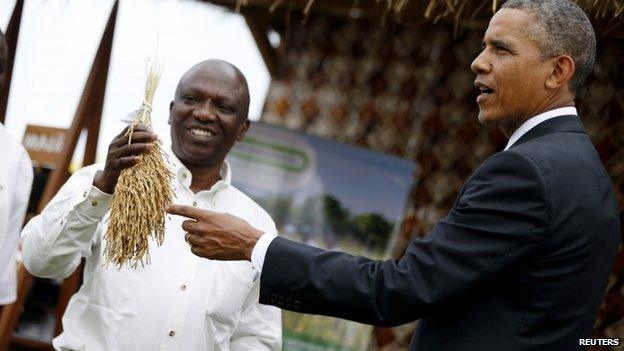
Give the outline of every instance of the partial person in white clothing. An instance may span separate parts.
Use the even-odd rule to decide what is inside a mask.
[[[35,277],[64,278],[71,274],[85,257],[83,285],[71,299],[63,318],[63,333],[52,341],[56,350],[279,350],[281,346],[281,311],[258,303],[259,286],[258,273],[248,261],[222,262],[204,259],[192,254],[181,226],[183,218],[173,215],[166,223],[165,239],[162,247],[150,242],[150,265],[136,268],[125,267],[121,269],[105,264],[103,235],[106,229],[111,197],[121,170],[136,165],[140,155],[150,150],[157,136],[147,128],[136,128],[130,145],[123,130],[110,144],[106,164],[88,166],[74,173],[41,214],[29,222],[22,234],[24,265]],[[174,175],[173,186],[177,202],[198,208],[234,214],[267,231],[275,231],[275,224],[267,213],[247,196],[231,185],[231,170],[224,158],[235,143],[243,138],[250,125],[248,118],[249,94],[244,75],[231,64],[218,60],[208,60],[195,65],[182,76],[170,105],[171,151],[169,157]]]
[[[33,177],[32,163],[24,147],[9,135],[2,123],[0,123],[0,149],[2,153],[0,160],[0,312],[3,306],[14,302],[16,298],[16,272],[19,237],[29,201]],[[0,91],[4,89],[8,55],[8,49],[4,35],[0,30]]]

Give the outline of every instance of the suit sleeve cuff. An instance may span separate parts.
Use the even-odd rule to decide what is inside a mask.
[[[252,251],[251,257],[251,261],[253,266],[258,272],[262,273],[262,269],[267,251],[269,246],[273,240],[277,237],[276,233],[267,232],[262,235],[258,240],[255,245]]]

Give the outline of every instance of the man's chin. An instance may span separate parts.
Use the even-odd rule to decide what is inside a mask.
[[[222,163],[222,160],[218,156],[211,153],[203,153],[201,154],[183,151],[176,154],[179,160],[183,162],[186,165],[198,166],[203,167],[209,167],[218,164]]]
[[[222,160],[220,160],[216,157],[212,156],[205,156],[201,157],[196,155],[195,156],[187,157],[185,161],[195,166],[202,167],[210,167],[222,163]]]
[[[479,123],[485,126],[491,126],[495,123],[495,119],[480,110],[478,115],[478,119]]]

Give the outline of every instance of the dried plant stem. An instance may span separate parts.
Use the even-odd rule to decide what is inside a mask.
[[[160,141],[156,141],[153,148],[146,154],[141,155],[141,160],[137,165],[123,170],[120,175],[112,199],[111,208],[107,230],[104,236],[106,243],[105,250],[106,262],[111,263],[120,268],[125,264],[130,264],[133,268],[150,263],[149,250],[149,238],[155,238],[158,245],[162,245],[164,238],[166,213],[165,206],[171,203],[173,198],[173,192],[171,188],[171,182],[173,175],[167,165]],[[128,129],[129,143],[131,143],[132,135],[135,125],[142,124],[151,127],[151,106],[161,73],[158,65],[154,64],[148,69],[144,100],[135,118]]]

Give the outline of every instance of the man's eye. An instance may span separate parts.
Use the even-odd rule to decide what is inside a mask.
[[[182,97],[185,102],[195,102],[196,100],[194,96],[186,95]]]
[[[217,107],[222,111],[228,113],[232,113],[233,111],[233,110],[230,106],[222,104],[221,104]]]

